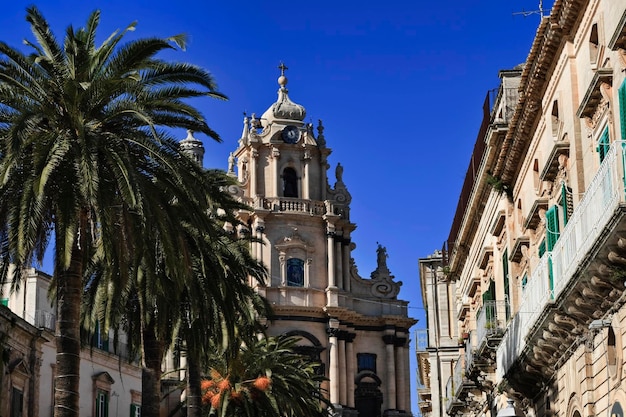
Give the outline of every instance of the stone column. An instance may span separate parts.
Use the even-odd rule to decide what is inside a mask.
[[[250,196],[255,197],[257,194],[257,168],[258,152],[255,148],[250,153],[250,162],[249,171],[250,179],[249,177],[250,185]]]
[[[339,401],[342,406],[347,404],[347,381],[346,346],[346,341],[347,331],[340,331],[338,335],[339,364]]]
[[[395,335],[391,334],[387,334],[382,337],[386,345],[386,363],[387,367],[386,374],[386,392],[385,401],[389,410],[396,410],[396,383],[395,360],[395,350],[394,345],[395,339]]]
[[[346,339],[346,370],[347,368],[346,376],[347,398],[347,406],[351,408],[355,407],[354,393],[355,389],[355,361],[354,346],[353,342],[356,336],[356,333],[348,333]]]
[[[254,254],[255,258],[263,262],[263,235],[265,228],[262,221],[257,221],[256,232],[256,237],[259,241],[259,242],[255,244],[256,250],[255,248]]]
[[[272,147],[271,151],[272,161],[273,159],[272,168],[272,183],[273,185],[272,196],[277,197],[279,196],[279,191],[281,188],[279,184],[280,178],[281,176],[279,170],[279,166],[280,152],[278,148]]]
[[[343,289],[349,293],[351,289],[350,280],[350,243],[351,243],[350,239],[344,236],[343,249],[343,265],[342,269],[343,273]]]
[[[280,280],[281,280],[279,285],[283,287],[287,285],[287,280],[286,259],[286,253],[282,250],[279,254],[280,276]]]
[[[397,400],[397,409],[399,410],[408,411],[407,406],[405,402],[406,398],[407,384],[406,365],[405,360],[405,347],[407,339],[399,337],[395,339],[396,362],[397,368],[396,376]]]
[[[329,324],[328,333],[329,337],[328,341],[329,347],[329,391],[330,401],[332,405],[339,404],[339,358],[338,345],[339,321],[335,319],[330,319]]]
[[[329,223],[327,233],[326,232],[327,240],[328,270],[328,287],[334,289],[336,288],[335,265],[335,253],[334,244],[335,230],[334,225]]]
[[[305,150],[303,157],[303,165],[304,165],[302,178],[302,199],[311,199],[310,192],[310,167],[311,155],[309,150]]]
[[[336,258],[335,267],[335,272],[337,287],[341,289],[343,288],[343,272],[342,268],[343,264],[342,241],[342,237],[337,237],[335,240],[335,260]]]

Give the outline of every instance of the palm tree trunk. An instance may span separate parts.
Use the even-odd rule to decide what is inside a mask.
[[[200,378],[200,368],[197,360],[196,361],[192,352],[188,351],[187,360],[187,394],[186,398],[187,402],[187,417],[201,417],[202,412]]]
[[[142,374],[142,394],[141,415],[144,417],[159,417],[161,398],[161,368],[163,357],[163,348],[161,343],[157,340],[153,325],[154,321],[148,323],[142,322],[142,345],[143,355]]]
[[[72,251],[69,269],[65,270],[59,266],[59,260],[55,266],[57,315],[56,334],[56,369],[54,393],[54,417],[79,417],[79,405],[80,343],[80,317],[82,286],[83,256],[80,244],[76,242]]]

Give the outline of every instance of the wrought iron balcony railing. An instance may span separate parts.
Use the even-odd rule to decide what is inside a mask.
[[[518,312],[510,322],[506,332],[497,352],[497,380],[501,380],[518,358],[526,346],[525,337],[534,326],[544,310],[558,298],[573,278],[583,259],[587,257],[596,241],[604,231],[619,205],[624,202],[626,183],[624,176],[624,167],[626,160],[626,142],[616,141],[612,145],[595,176],[561,234],[552,251],[544,254],[539,263],[532,272],[525,287]]]

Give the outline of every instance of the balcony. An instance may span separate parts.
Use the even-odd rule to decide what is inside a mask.
[[[446,410],[449,415],[454,413],[454,411],[458,410],[464,406],[464,402],[459,399],[458,396],[459,391],[462,384],[463,373],[463,369],[461,357],[460,357],[456,364],[452,376],[448,380],[446,386]]]
[[[328,211],[325,202],[320,201],[291,198],[281,197],[279,198],[264,198],[262,202],[262,208],[268,210],[276,212],[315,215],[322,215],[327,213],[327,211],[332,212],[332,209]]]
[[[51,331],[55,331],[56,321],[56,316],[52,313],[48,311],[44,310],[36,310],[35,312],[34,323],[35,327],[46,329]]]
[[[477,354],[482,353],[486,348],[495,349],[499,343],[506,329],[507,316],[510,309],[508,301],[500,301],[490,300],[485,302],[477,314],[476,323],[476,350]]]
[[[428,329],[417,329],[419,330],[415,330],[416,346],[416,350],[418,353],[421,352],[426,352],[428,347]]]
[[[611,148],[552,251],[545,254],[532,272],[524,289],[518,312],[510,322],[496,353],[497,368],[496,381],[506,380],[522,392],[532,383],[551,377],[577,335],[583,332],[594,317],[613,308],[617,308],[616,302],[622,302],[623,280],[617,282],[614,278],[625,270],[626,243],[618,234],[626,235],[626,218],[624,166],[626,162],[626,142],[614,142]]]
[[[470,389],[476,388],[476,384],[472,381],[466,378],[466,365],[465,356],[460,356],[455,365],[452,376],[449,379],[446,386],[446,410],[449,415],[455,414],[456,411],[465,407],[466,405],[465,400]]]
[[[265,297],[267,301],[271,304],[276,312],[300,311],[305,310],[316,311],[327,305],[327,295],[324,289],[306,287],[282,286],[268,287],[258,287],[259,294]],[[356,298],[345,292],[339,292],[337,298],[337,305],[332,308],[344,309],[351,310],[364,316],[376,317],[389,316],[406,316],[408,313],[408,303],[405,301],[396,301],[393,303],[382,303],[373,298]]]

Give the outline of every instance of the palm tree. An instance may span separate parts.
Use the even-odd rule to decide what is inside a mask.
[[[234,356],[224,355],[214,355],[206,377],[202,383],[203,400],[206,415],[213,415],[219,417],[266,417],[327,416],[329,404],[320,387],[324,377],[318,373],[319,364],[309,358],[294,351],[300,338],[289,336],[263,337],[240,344],[238,352]]]
[[[249,254],[249,241],[228,233],[223,226],[226,221],[232,224],[237,222],[233,215],[237,209],[247,208],[224,191],[233,181],[223,171],[205,171],[204,184],[211,192],[211,205],[208,209],[212,220],[210,229],[195,229],[187,212],[180,211],[177,219],[186,233],[185,239],[192,265],[192,275],[183,281],[171,278],[177,271],[170,271],[159,252],[151,252],[147,249],[137,252],[145,254],[127,267],[133,270],[132,279],[123,287],[120,280],[108,281],[105,277],[114,273],[120,266],[106,263],[94,264],[87,274],[89,278],[83,302],[92,308],[84,311],[83,326],[91,331],[96,323],[106,323],[105,329],[124,323],[132,345],[140,348],[143,365],[142,416],[155,416],[159,415],[161,367],[164,355],[176,343],[186,351],[191,378],[207,353],[206,346],[219,346],[222,350],[233,342],[239,327],[254,322],[257,314],[267,315],[269,307],[247,283],[251,279],[263,284],[267,270]],[[200,384],[189,381],[188,398],[193,399],[189,394]],[[157,238],[159,234],[155,233],[150,243],[158,248],[161,244]],[[193,400],[187,403],[193,410]],[[106,268],[113,268],[107,275]],[[174,201],[170,206],[178,208]],[[137,242],[138,247],[144,242]]]
[[[55,416],[78,416],[79,409],[80,311],[83,277],[89,265],[100,262],[118,266],[109,270],[108,282],[119,282],[122,288],[131,278],[131,265],[141,258],[149,261],[148,271],[154,271],[154,259],[161,259],[176,286],[193,274],[190,250],[171,202],[176,201],[176,210],[184,210],[197,230],[208,229],[212,221],[206,214],[208,195],[202,184],[204,172],[189,159],[181,156],[177,143],[164,132],[163,127],[189,129],[220,140],[197,110],[182,100],[192,97],[206,96],[222,98],[210,74],[198,67],[183,63],[169,63],[156,57],[161,51],[184,46],[184,37],[140,39],[121,44],[126,33],[135,28],[134,24],[114,33],[97,47],[95,41],[100,15],[97,11],[91,14],[84,28],[68,27],[62,44],[58,42],[46,20],[35,7],[28,7],[26,17],[37,43],[26,42],[32,52],[28,55],[0,41],[0,259],[2,278],[11,280],[17,287],[20,282],[20,270],[36,261],[40,263],[51,240],[55,242],[53,255],[57,316],[57,364],[55,380]],[[159,257],[152,257],[157,248],[151,245],[157,232]],[[8,263],[16,265],[13,273],[9,273]]]

